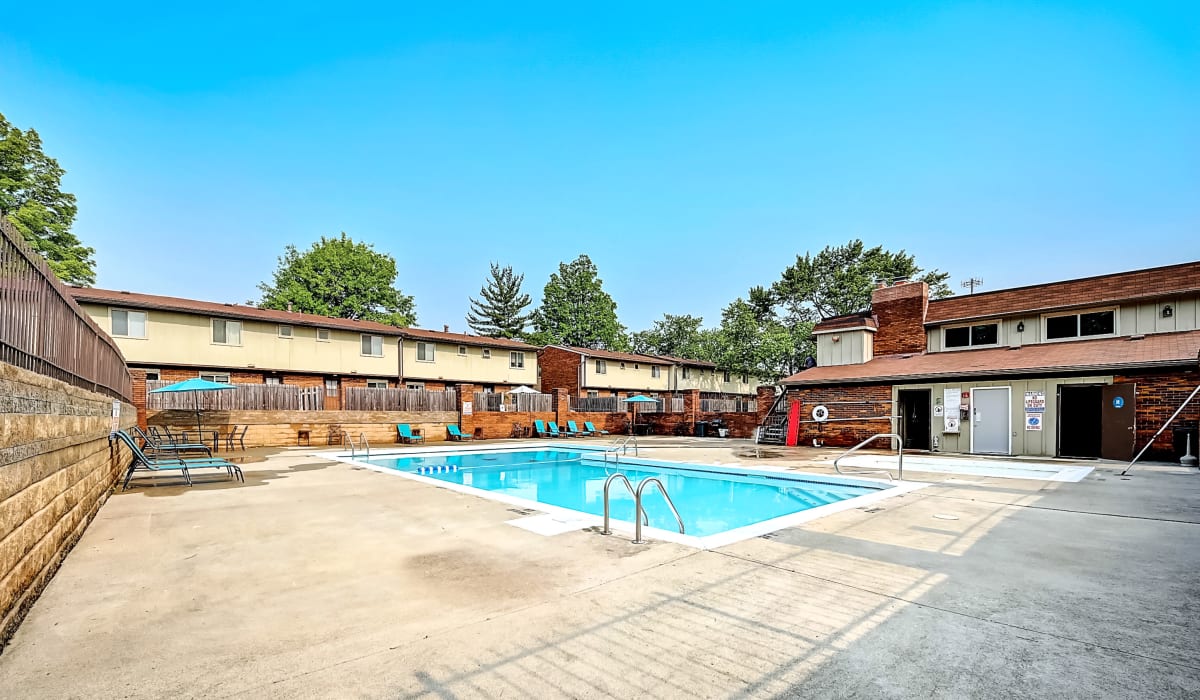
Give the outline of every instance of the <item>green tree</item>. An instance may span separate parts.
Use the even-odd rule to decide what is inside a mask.
[[[48,157],[43,151],[39,134],[33,129],[22,131],[0,114],[0,215],[8,218],[30,246],[46,260],[52,272],[65,282],[80,286],[88,286],[95,283],[94,249],[84,245],[70,230],[77,213],[75,196],[61,190],[61,179],[65,172],[55,159]]]
[[[322,238],[301,254],[294,245],[288,245],[279,260],[272,283],[261,283],[259,288],[263,295],[258,305],[263,308],[295,311],[326,316],[379,322],[403,327],[416,322],[414,300],[394,287],[397,276],[395,260],[389,255],[375,251],[370,244],[356,243],[343,232],[338,238]]]
[[[759,308],[739,297],[724,309],[718,335],[718,355],[715,360],[719,366],[732,372],[751,375],[763,379],[771,379],[787,372],[789,359],[794,351],[794,340],[788,328],[773,318],[763,318]]]
[[[523,312],[531,303],[531,297],[521,291],[525,275],[516,275],[510,265],[502,267],[496,263],[491,263],[490,276],[481,290],[482,301],[473,298],[469,299],[470,309],[466,318],[468,325],[478,334],[491,337],[516,338],[523,336],[531,315]]]
[[[604,290],[597,268],[587,255],[581,255],[571,263],[560,263],[558,272],[552,274],[544,289],[541,306],[532,314],[533,333],[529,340],[539,344],[559,344],[597,349],[628,350],[628,340],[624,327],[618,321],[615,301]]]
[[[842,246],[828,246],[815,255],[798,256],[795,264],[787,268],[771,289],[777,303],[785,308],[784,315],[794,319],[803,318],[815,320],[814,315],[824,318],[858,312],[869,308],[872,291],[878,281],[894,282],[901,279],[925,281],[930,287],[932,298],[948,297],[953,293],[946,282],[950,275],[936,270],[926,271],[916,264],[914,257],[902,250],[894,253],[877,246],[868,249],[861,240],[853,240]]]
[[[650,329],[632,334],[631,339],[633,352],[670,356],[707,361],[716,361],[716,330],[702,329],[703,318],[689,315],[664,314],[663,318],[654,322]]]

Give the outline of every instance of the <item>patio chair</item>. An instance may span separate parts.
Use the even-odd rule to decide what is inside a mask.
[[[456,424],[447,424],[447,430],[451,440],[462,441],[473,440],[473,435],[461,432],[459,426]]]
[[[244,438],[248,430],[248,425],[242,426],[239,434],[238,430],[238,426],[234,425],[225,437],[227,450],[233,451],[235,440],[240,445],[240,449],[245,450]]]
[[[600,429],[600,431],[594,427],[593,423],[589,421],[585,421],[584,425],[587,430],[591,432],[592,435],[608,435],[609,431]]]
[[[569,435],[563,431],[561,431],[555,421],[550,421],[547,423],[549,436],[554,438],[569,437]]]
[[[226,460],[218,458],[204,458],[184,459],[176,457],[166,458],[152,458],[146,455],[133,438],[123,431],[118,431],[112,434],[130,449],[134,457],[129,466],[123,481],[122,491],[127,489],[135,471],[143,470],[155,472],[180,471],[188,485],[192,485],[190,470],[207,468],[224,469],[231,478],[235,477],[244,484],[244,476],[239,466]]]
[[[423,435],[416,435],[413,433],[409,424],[397,424],[398,435],[401,441],[405,443],[422,443],[426,440]]]
[[[525,437],[526,435],[525,427],[520,423],[514,421],[512,428],[509,438],[518,438]]]
[[[208,457],[212,457],[211,449],[207,445],[200,443],[174,443],[157,440],[148,435],[135,425],[130,428],[136,436],[143,441],[143,450],[151,454],[161,452],[181,453],[194,452],[204,452]]]
[[[567,420],[567,430],[568,434],[573,434],[577,436],[589,436],[593,434],[590,430],[580,430],[574,420]]]
[[[546,437],[550,436],[549,432],[546,428],[544,422],[541,420],[535,420],[533,424],[534,426],[534,435],[537,437]]]

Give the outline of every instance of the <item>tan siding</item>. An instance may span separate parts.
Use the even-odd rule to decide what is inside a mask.
[[[479,384],[496,384],[536,386],[538,380],[537,371],[538,357],[536,351],[531,349],[520,351],[524,353],[524,367],[520,369],[510,368],[510,350],[505,348],[491,348],[491,358],[483,359],[483,347],[466,346],[466,356],[457,355],[458,344],[435,342],[434,362],[417,361],[417,342],[434,342],[405,339],[403,343],[403,358],[404,378],[416,380],[443,380],[455,382],[469,382]]]

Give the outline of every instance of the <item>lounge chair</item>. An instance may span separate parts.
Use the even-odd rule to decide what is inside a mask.
[[[558,438],[563,437],[570,437],[570,435],[564,431],[561,431],[555,421],[549,421],[547,424],[550,437]]]
[[[585,428],[593,435],[608,435],[610,431],[604,430],[599,430],[595,428],[591,421],[585,421],[584,424]]]
[[[416,435],[413,433],[409,424],[397,424],[398,435],[402,443],[423,443],[425,439],[423,435]]]
[[[239,434],[238,426],[234,425],[231,429],[229,433],[224,436],[227,448],[231,452],[234,448],[234,441],[238,442],[242,450],[246,449],[244,442],[245,436],[248,430],[248,425],[242,426]]]
[[[162,452],[173,453],[202,452],[211,458],[212,454],[211,449],[203,443],[179,443],[156,440],[136,426],[131,428],[134,435],[142,440],[144,451],[151,454]]]
[[[129,447],[134,458],[131,462],[124,478],[122,490],[126,490],[135,471],[142,470],[155,472],[172,471],[180,471],[188,485],[193,485],[189,470],[207,468],[224,469],[231,478],[235,477],[244,484],[244,476],[239,466],[226,460],[218,458],[206,458],[184,459],[176,457],[151,458],[139,447],[134,439],[122,430],[112,434]]]
[[[536,437],[546,437],[550,436],[549,432],[546,428],[544,422],[541,420],[534,420],[534,433]]]
[[[463,433],[457,424],[448,424],[447,429],[450,439],[457,441],[473,440],[474,435]]]
[[[589,436],[593,434],[590,430],[580,430],[572,419],[567,422],[567,432],[579,436]]]

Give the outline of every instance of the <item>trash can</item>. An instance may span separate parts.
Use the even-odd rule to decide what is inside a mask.
[[[1195,457],[1200,457],[1200,426],[1193,422],[1188,422],[1172,428],[1172,443],[1174,458],[1176,464],[1186,454],[1189,435],[1191,454]]]
[[[704,421],[697,421],[695,424],[695,429],[694,433],[696,437],[707,437],[707,432],[708,424]]]
[[[728,429],[724,428],[719,428],[718,433],[721,438],[727,438],[729,433]]]

